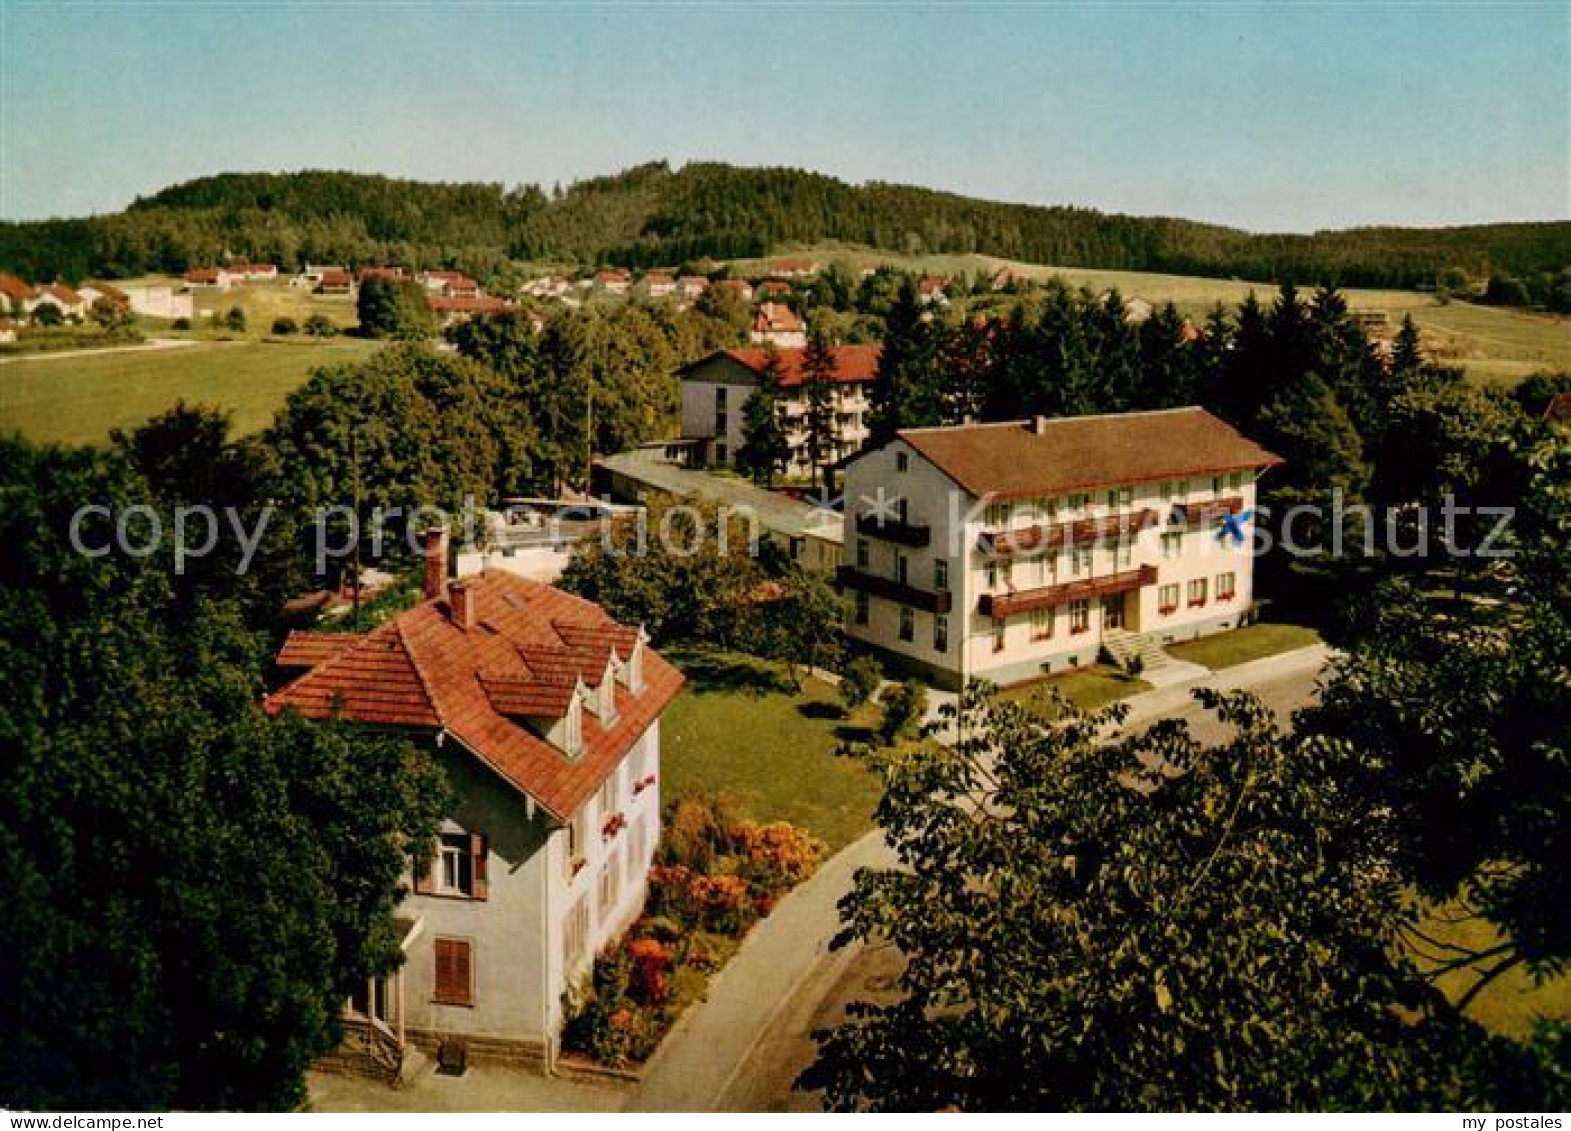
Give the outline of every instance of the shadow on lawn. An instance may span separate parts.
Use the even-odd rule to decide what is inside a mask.
[[[817,720],[841,719],[845,717],[845,711],[837,705],[825,702],[809,701],[798,705],[797,710],[805,717]]]
[[[689,681],[690,690],[698,693],[719,692],[738,692],[757,695],[776,693],[792,695],[796,691],[784,674],[762,663],[752,662],[743,657],[692,652],[668,656],[682,671]]]

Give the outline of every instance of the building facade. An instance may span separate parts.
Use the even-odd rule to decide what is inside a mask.
[[[1252,604],[1254,478],[1280,460],[1201,408],[901,431],[894,440],[853,460],[846,470],[845,559],[837,575],[847,595],[847,634],[897,667],[954,690],[976,677],[1007,685],[1094,663],[1111,633],[1146,633],[1165,644],[1237,627]]]
[[[708,463],[731,466],[743,441],[746,402],[762,381],[769,355],[765,348],[720,350],[680,370],[683,439],[706,441]],[[879,345],[831,346],[835,362],[833,405],[835,436],[828,464],[857,452],[868,437],[869,390],[876,374]],[[781,400],[784,429],[791,452],[786,474],[805,478],[813,472],[807,452],[805,379],[802,366],[805,349],[779,349]]]
[[[586,973],[596,953],[629,926],[642,909],[647,874],[660,834],[660,715],[682,685],[682,676],[648,647],[641,630],[617,624],[590,602],[505,573],[491,572],[446,584],[446,539],[430,540],[426,601],[367,634],[291,633],[278,658],[281,667],[303,673],[266,700],[268,711],[296,710],[310,718],[340,717],[409,733],[432,748],[457,798],[423,867],[412,864],[395,922],[407,957],[399,971],[371,982],[345,1005],[346,1043],[334,1059],[340,1067],[395,1076],[408,1062],[410,1045],[440,1057],[550,1067],[556,1058],[564,993]]]

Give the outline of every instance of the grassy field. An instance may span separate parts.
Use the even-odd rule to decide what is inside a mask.
[[[1264,623],[1253,625],[1180,644],[1169,646],[1166,650],[1175,658],[1214,669],[1226,668],[1279,653],[1310,646],[1321,642],[1315,630],[1296,625]]]
[[[358,325],[355,300],[346,296],[317,296],[302,288],[291,287],[286,283],[248,284],[228,291],[219,291],[215,288],[198,288],[194,293],[194,304],[200,317],[202,311],[217,311],[223,314],[236,305],[245,311],[250,333],[265,333],[270,331],[273,321],[280,317],[290,317],[301,325],[314,314],[323,314],[344,330]]]
[[[296,342],[207,342],[166,350],[52,358],[19,359],[0,364],[0,431],[18,430],[35,441],[81,444],[103,442],[111,428],[133,426],[182,400],[214,404],[233,411],[238,432],[248,433],[266,426],[284,399],[315,367],[365,358],[377,344],[352,339],[304,340]]]
[[[1571,1019],[1571,974],[1566,974],[1537,986],[1526,970],[1517,966],[1484,988],[1468,1007],[1467,1014],[1483,1026],[1504,1035],[1521,1040],[1529,1035],[1536,1017]],[[1437,941],[1479,952],[1500,942],[1500,937],[1487,921],[1462,915],[1456,908],[1441,907],[1432,910],[1419,929]],[[1466,968],[1442,974],[1436,983],[1454,1002],[1476,982],[1479,974]],[[1434,969],[1439,952],[1419,943],[1426,953],[1414,955],[1421,969]]]
[[[1084,711],[1093,711],[1112,702],[1151,689],[1152,685],[1143,680],[1129,676],[1108,665],[1098,664],[1084,669],[1013,686],[1000,691],[1001,697],[1017,702],[1040,714],[1047,715],[1048,692],[1055,690]]]
[[[673,656],[691,681],[662,719],[663,794],[667,799],[720,792],[736,794],[754,820],[784,820],[814,834],[836,851],[870,829],[881,787],[872,771],[859,761],[833,753],[843,741],[864,741],[875,710],[867,707],[849,720],[842,716],[832,687],[808,678],[801,693],[790,693],[778,668],[746,657],[705,653]]]

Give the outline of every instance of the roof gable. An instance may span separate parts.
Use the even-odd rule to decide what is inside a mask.
[[[320,663],[264,701],[270,713],[292,708],[311,718],[342,717],[368,723],[444,730],[519,790],[562,819],[569,817],[596,789],[680,689],[684,677],[654,652],[644,648],[642,688],[637,692],[612,678],[615,711],[602,720],[585,719],[582,749],[574,756],[557,748],[522,720],[563,718],[579,686],[597,686],[613,672],[612,657],[625,661],[642,640],[639,630],[613,622],[599,606],[556,589],[504,573],[487,572],[467,580],[475,607],[475,625],[467,630],[452,621],[446,600],[429,600],[347,645],[324,643],[321,633],[292,633],[278,659],[301,661],[331,651]]]

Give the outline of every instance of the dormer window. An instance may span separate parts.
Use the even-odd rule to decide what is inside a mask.
[[[633,644],[630,656],[618,669],[618,676],[626,687],[635,695],[643,691],[643,646],[644,638],[641,632]]]

